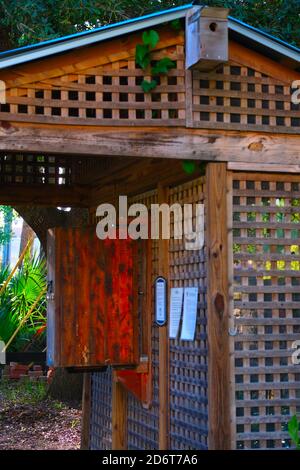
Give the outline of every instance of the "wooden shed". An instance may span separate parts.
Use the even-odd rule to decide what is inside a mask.
[[[48,239],[49,285],[48,357],[54,365],[77,368],[85,371],[83,447],[94,449],[269,449],[291,446],[286,428],[290,416],[300,411],[300,368],[291,361],[295,341],[300,339],[300,109],[294,92],[300,82],[300,50],[228,16],[227,10],[189,5],[0,54],[0,79],[5,86],[0,105],[0,203],[53,212],[60,206],[89,212],[89,219],[74,217],[76,223],[50,230]],[[96,238],[96,209],[100,203],[117,203],[120,195],[127,195],[129,204],[204,204],[205,245],[198,250],[187,250],[183,239],[127,240],[101,241]],[[166,295],[169,304],[171,288],[198,287],[196,330],[193,341],[169,338],[168,322],[159,326],[155,320],[154,284],[158,276],[167,280]],[[137,44],[149,46],[150,59],[144,70],[135,60]],[[151,76],[151,68],[165,58],[170,67]],[[155,47],[151,47],[150,30],[156,33]],[[144,79],[149,83],[155,78],[148,91],[142,89]]]

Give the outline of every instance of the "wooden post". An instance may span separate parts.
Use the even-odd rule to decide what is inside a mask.
[[[127,450],[127,400],[128,399],[127,392],[120,382],[118,382],[115,372],[113,373],[112,394],[112,450]]]
[[[89,450],[90,444],[90,424],[91,402],[91,373],[84,373],[83,385],[82,404],[82,416],[81,439],[81,450]]]
[[[231,444],[230,413],[230,372],[229,325],[229,303],[228,270],[227,196],[226,163],[208,163],[207,168],[207,178],[206,182],[207,192],[207,235],[208,275],[207,305],[208,313],[208,397],[209,419],[209,449],[216,450],[230,449]]]
[[[166,326],[159,327],[159,450],[165,450],[169,449],[169,348],[168,327]],[[162,239],[160,230],[160,234],[158,250],[159,259],[158,264],[158,271],[159,275],[165,277],[168,282],[169,270],[169,240]],[[169,192],[168,188],[158,184],[158,204],[169,203]],[[160,224],[161,229],[162,224]]]

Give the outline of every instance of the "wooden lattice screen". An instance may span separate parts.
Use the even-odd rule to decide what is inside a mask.
[[[233,63],[218,67],[215,71],[208,73],[193,71],[192,75],[193,89],[193,101],[191,117],[189,123],[190,127],[221,129],[257,130],[269,132],[299,133],[300,127],[300,119],[299,115],[300,105],[293,104],[291,98],[291,85],[287,79],[286,83],[248,67]]]
[[[90,421],[90,446],[91,450],[110,450],[112,447],[112,372],[109,367],[106,372],[97,372],[92,374],[91,410]]]
[[[171,237],[170,244],[170,287],[183,287],[194,286],[199,288],[196,335],[195,340],[191,342],[172,339],[170,341],[170,448],[175,450],[202,449],[207,449],[208,422],[207,369],[207,336],[206,327],[207,323],[206,308],[206,254],[205,249],[197,250],[187,250],[184,244],[184,240],[176,240]],[[170,189],[170,204],[197,204],[204,203],[205,182],[202,178]],[[192,225],[195,230],[195,211],[193,215]],[[172,224],[172,233],[175,228]]]
[[[65,186],[71,184],[72,170],[72,162],[68,158],[61,156],[22,154],[0,153],[0,184],[25,185],[61,185]]]
[[[185,125],[185,78],[183,46],[179,44],[163,48],[153,53],[153,65],[163,57],[170,57],[177,66],[167,74],[156,78],[158,85],[152,93],[144,93],[140,85],[144,78],[150,80],[149,76],[145,76],[145,72],[136,66],[134,56],[113,62],[104,57],[102,61],[108,63],[104,65],[85,68],[81,65],[71,67],[73,73],[53,72],[56,78],[47,78],[37,81],[27,80],[16,87],[13,82],[7,88],[7,104],[0,104],[0,120],[63,124],[100,125],[139,125],[157,125],[176,126]],[[126,53],[120,54],[126,57]],[[179,37],[178,41],[183,42]]]
[[[237,334],[233,339],[233,390],[235,395],[236,413],[233,417],[235,440],[233,445],[240,449],[261,449],[284,448],[291,446],[287,431],[287,424],[289,417],[300,410],[300,367],[292,364],[293,341],[299,340],[300,324],[300,178],[296,176],[251,173],[246,175],[235,173],[233,177],[233,294],[233,321],[238,329]]]

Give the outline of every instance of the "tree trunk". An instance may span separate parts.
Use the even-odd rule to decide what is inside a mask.
[[[31,228],[26,222],[27,221],[23,220],[23,224],[22,229],[20,247],[19,254],[20,256],[27,244],[30,239],[30,238],[35,237],[35,233],[34,232]]]

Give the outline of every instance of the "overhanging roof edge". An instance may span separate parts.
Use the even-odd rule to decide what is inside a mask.
[[[151,27],[177,19],[184,18],[187,10],[195,6],[191,4],[160,12],[153,13],[142,17],[130,19],[122,22],[83,32],[72,35],[17,49],[0,53],[0,69],[4,69],[13,66],[65,52],[69,51],[76,48],[95,44],[102,41],[115,38],[130,33]],[[229,17],[229,29],[240,35],[292,60],[300,63],[300,49],[234,18]]]

